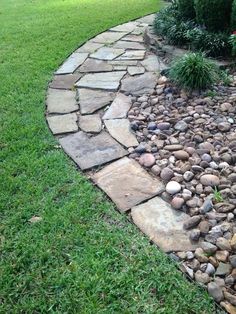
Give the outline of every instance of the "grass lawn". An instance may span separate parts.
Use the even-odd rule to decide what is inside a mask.
[[[126,218],[114,210],[114,206],[78,172],[73,164],[58,147],[47,127],[44,116],[45,104],[45,90],[53,72],[78,45],[107,28],[157,10],[158,0],[0,0],[0,15],[0,164],[0,246],[1,250],[0,271],[0,313],[167,313],[171,314],[214,313],[213,303],[204,291],[191,284],[177,271],[175,266],[132,225],[127,222]],[[43,221],[32,225],[27,221],[34,215],[42,216]]]

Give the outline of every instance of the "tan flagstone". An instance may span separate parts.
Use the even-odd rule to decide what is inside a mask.
[[[135,161],[125,157],[108,165],[100,171],[95,174],[92,178],[95,182],[112,200],[116,204],[120,211],[126,211],[138,204],[152,197],[157,195],[163,191],[164,187],[161,181],[153,177],[145,170]]]

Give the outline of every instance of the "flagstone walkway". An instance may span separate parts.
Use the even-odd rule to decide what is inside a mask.
[[[85,174],[89,171],[89,176],[111,199],[121,212],[130,213],[134,223],[155,243],[165,252],[194,250],[195,246],[189,241],[189,234],[182,226],[189,216],[184,213],[175,211],[163,200],[158,195],[164,190],[164,185],[158,178],[151,175],[136,161],[128,157],[132,148],[138,146],[138,142],[131,130],[127,114],[131,106],[131,96],[140,96],[153,91],[157,83],[158,76],[164,65],[157,57],[145,47],[143,35],[146,27],[153,23],[154,15],[150,15],[143,18],[114,27],[90,40],[72,54],[61,66],[56,72],[52,81],[49,85],[47,96],[47,106],[46,119],[53,134],[57,137],[62,148],[73,160]]]

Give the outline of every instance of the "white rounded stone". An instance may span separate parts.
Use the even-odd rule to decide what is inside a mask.
[[[170,181],[166,186],[166,192],[173,195],[174,194],[178,193],[181,189],[181,185],[178,182],[174,181]]]

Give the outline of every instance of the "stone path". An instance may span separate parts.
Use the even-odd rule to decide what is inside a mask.
[[[195,246],[190,242],[188,233],[183,227],[188,215],[176,211],[166,202],[157,196],[163,192],[164,186],[160,180],[150,174],[136,161],[128,157],[129,153],[139,145],[135,135],[131,130],[130,124],[127,115],[132,103],[132,97],[154,91],[161,70],[165,67],[161,61],[144,46],[144,37],[145,29],[153,23],[154,16],[150,15],[137,20],[120,25],[98,35],[76,50],[60,67],[56,72],[52,81],[49,85],[47,96],[47,109],[46,116],[48,124],[52,132],[58,139],[63,149],[82,170],[89,170],[92,179],[112,200],[121,212],[130,212],[134,223],[155,243],[165,252],[194,250]]]

